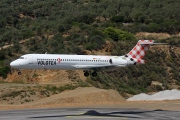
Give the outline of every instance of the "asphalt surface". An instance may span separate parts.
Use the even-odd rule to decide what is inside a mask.
[[[58,109],[32,109],[26,110],[6,110],[0,111],[0,120],[90,120],[94,119],[99,120],[180,120],[180,111],[176,111],[158,110],[149,110],[137,109],[131,108],[133,109],[127,108],[129,109],[115,108],[91,108],[93,109],[87,108],[88,109],[84,108],[60,108]]]

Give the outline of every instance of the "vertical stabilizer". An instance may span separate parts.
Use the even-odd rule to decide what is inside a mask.
[[[128,57],[137,59],[141,59],[145,56],[146,52],[150,47],[150,45],[152,45],[154,41],[155,40],[139,40],[135,47],[127,54],[128,56]]]
[[[129,59],[128,63],[131,64],[135,64],[133,65],[138,64],[145,64],[145,60],[143,60],[144,55],[145,57],[146,52],[150,47],[150,45],[154,44],[154,40],[139,40],[134,48],[126,55],[124,56],[126,57],[130,58]]]

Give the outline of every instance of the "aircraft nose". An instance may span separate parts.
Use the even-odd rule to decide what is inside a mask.
[[[11,67],[17,67],[18,65],[17,61],[12,61],[10,64]]]
[[[16,64],[15,63],[14,61],[10,63],[11,68],[12,67]]]

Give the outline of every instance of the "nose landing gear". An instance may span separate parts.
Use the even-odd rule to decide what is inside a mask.
[[[21,75],[21,71],[19,69],[18,71],[18,75]]]

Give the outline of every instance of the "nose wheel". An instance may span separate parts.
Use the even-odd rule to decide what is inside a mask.
[[[21,75],[21,71],[19,69],[18,71],[18,75]]]

